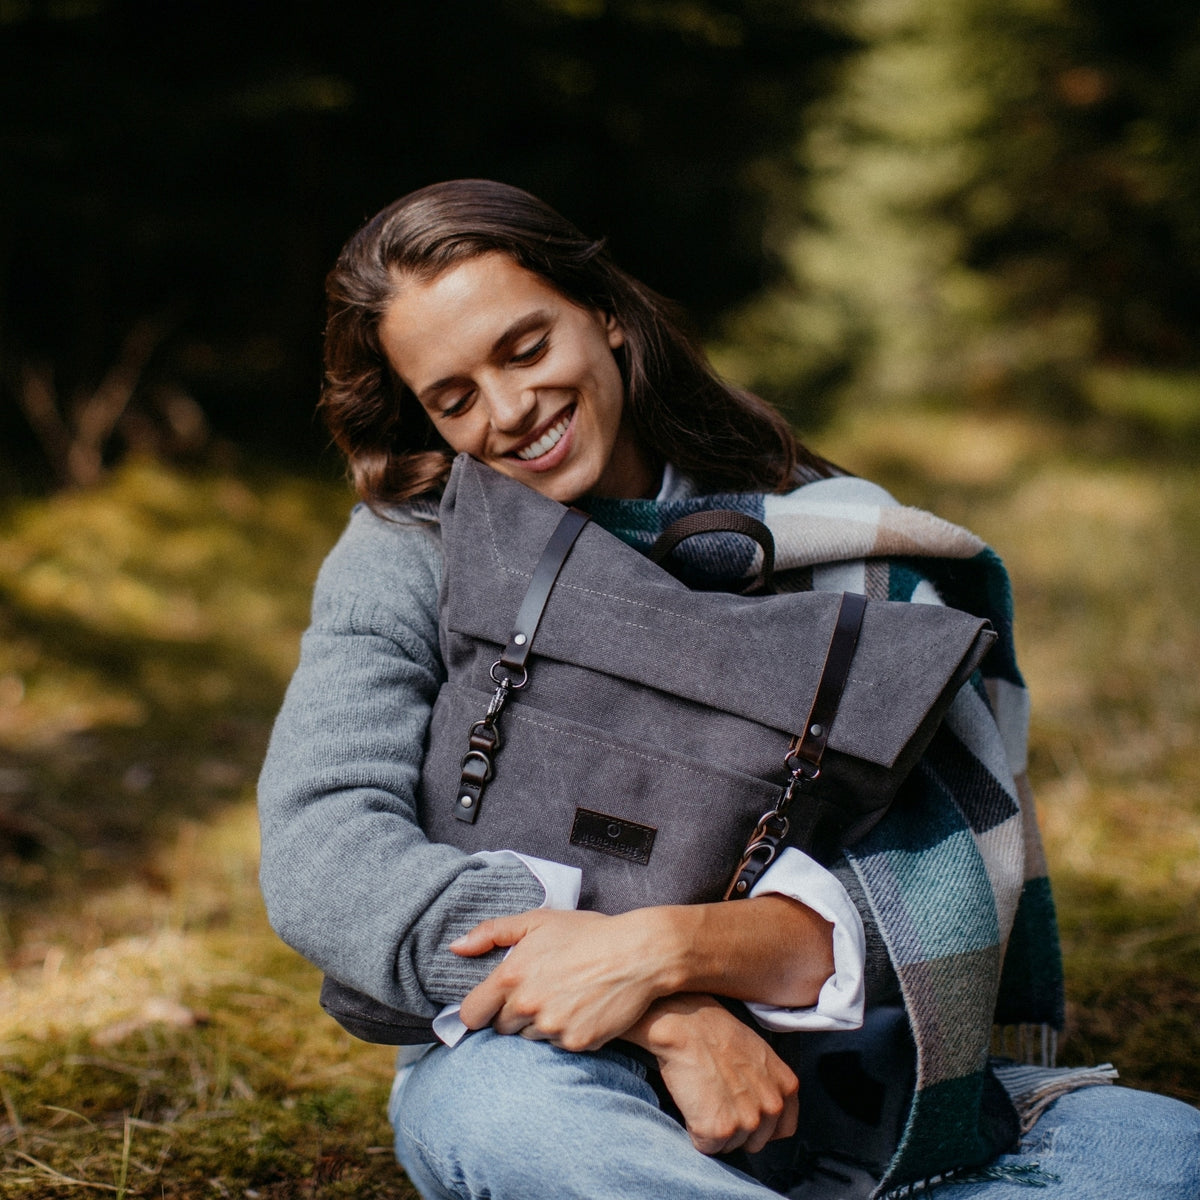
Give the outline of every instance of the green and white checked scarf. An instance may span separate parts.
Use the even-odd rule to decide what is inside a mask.
[[[1061,1028],[1063,1012],[1061,967],[1054,909],[1026,771],[1028,698],[1013,652],[1011,587],[1000,559],[973,534],[921,510],[900,506],[885,491],[863,480],[844,476],[810,482],[787,495],[740,494],[645,501],[590,501],[591,516],[631,545],[646,549],[665,526],[689,512],[712,508],[736,508],[765,522],[776,539],[776,566],[787,589],[852,590],[880,599],[948,604],[989,618],[1000,636],[977,676],[957,697],[903,797],[871,833],[847,852],[871,905],[900,982],[917,1048],[916,1092],[902,1140],[879,1191],[983,1163],[996,1152],[980,1128],[981,1101],[994,1024]],[[751,574],[755,549],[745,538],[712,534],[682,544],[683,576],[692,586],[720,586]]]

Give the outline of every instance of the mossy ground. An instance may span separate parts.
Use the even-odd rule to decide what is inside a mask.
[[[189,474],[134,463],[98,490],[9,505],[0,515],[0,1151],[0,1196],[413,1197],[392,1160],[384,1111],[391,1053],[345,1037],[316,1007],[318,975],[272,936],[258,900],[252,786],[274,711],[293,663],[313,577],[350,504],[342,487],[247,471]],[[1117,1062],[1125,1081],[1200,1102],[1200,1034],[1191,1010],[1200,989],[1200,757],[1196,753],[1200,648],[1199,469],[1159,448],[1141,455],[1097,432],[1014,415],[977,417],[904,412],[845,421],[820,445],[841,462],[982,533],[1010,563],[1016,589],[1019,647],[1034,699],[1032,762],[1061,913],[1068,968],[1069,1024],[1064,1060]]]

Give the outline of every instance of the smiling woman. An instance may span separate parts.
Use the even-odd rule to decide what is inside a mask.
[[[590,492],[627,499],[656,493],[661,472],[653,470],[624,413],[624,384],[613,352],[624,343],[624,332],[614,316],[574,305],[539,277],[501,253],[490,253],[458,263],[432,278],[402,277],[380,324],[380,343],[397,378],[413,393],[447,444],[555,499],[569,501]]]
[[[953,1174],[959,1196],[1022,1200],[1031,1181],[1054,1200],[1113,1195],[1195,1200],[1200,1121],[1194,1109],[1147,1094],[1090,1086],[1108,1076],[990,1062],[992,1024],[1061,1024],[1061,990],[1053,909],[1025,776],[1025,694],[1012,652],[1004,568],[973,535],[896,502],[806,450],[767,404],[719,379],[660,298],[617,268],[603,249],[534,197],[503,184],[462,180],[421,190],[385,209],[350,240],[330,275],[323,411],[364,500],[321,571],[299,664],[275,728],[260,785],[263,890],[275,929],[328,975],[426,1041],[403,1052],[389,1108],[399,1161],[427,1199],[580,1197],[861,1200]],[[962,688],[894,807],[867,836],[820,862],[787,843],[743,900],[603,914],[576,910],[583,868],[523,855],[501,844],[471,855],[427,837],[417,799],[434,702],[447,675],[438,616],[443,564],[438,499],[460,452],[554,500],[588,507],[593,519],[642,549],[675,517],[731,507],[771,528],[781,590],[856,591],[874,599],[976,606],[1001,635],[978,678]],[[711,544],[694,561],[702,586],[738,591],[747,567]]]

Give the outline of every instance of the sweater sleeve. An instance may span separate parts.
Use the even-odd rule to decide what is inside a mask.
[[[282,939],[335,978],[393,1008],[425,1018],[462,997],[492,969],[500,954],[460,959],[446,945],[481,920],[538,907],[544,900],[543,886],[518,859],[480,859],[426,839],[417,822],[416,790],[432,705],[445,674],[438,645],[437,608],[442,556],[436,523],[421,520],[391,521],[359,508],[320,572],[315,590],[311,625],[302,639],[300,661],[276,721],[258,787],[262,850],[260,879],[270,921]]]
[[[858,910],[862,921],[866,948],[864,975],[865,998],[867,1009],[886,1004],[895,1004],[901,1001],[900,986],[880,930],[860,881],[844,855],[840,855],[827,869],[842,885],[851,901]]]

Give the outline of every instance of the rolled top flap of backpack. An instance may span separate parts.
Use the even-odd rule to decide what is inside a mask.
[[[721,592],[694,592],[604,529],[590,524],[580,535],[561,572],[541,620],[530,661],[530,688],[535,688],[537,658],[551,658],[620,677],[715,708],[743,715],[790,735],[801,731],[816,691],[841,599],[837,593],[813,592],[747,597]],[[945,606],[872,601],[867,606],[849,676],[829,738],[829,748],[890,768],[935,708],[941,711],[983,658],[996,637],[986,620]],[[441,507],[445,564],[442,603],[446,665],[454,667],[454,633],[504,646],[542,550],[563,515],[563,506],[463,455],[457,459]]]

